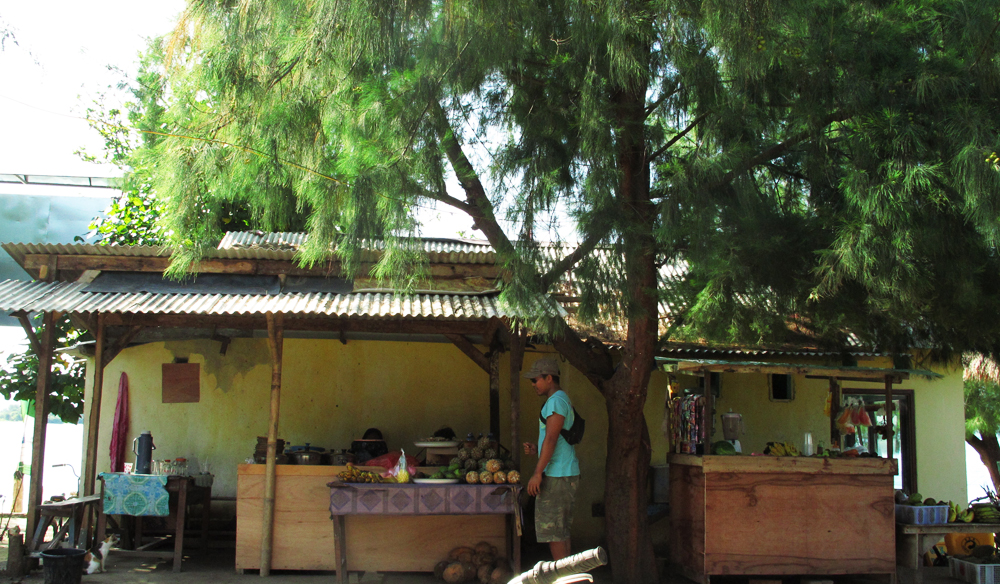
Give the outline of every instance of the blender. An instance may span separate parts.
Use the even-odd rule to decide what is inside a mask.
[[[736,452],[741,452],[741,445],[739,440],[739,436],[746,433],[741,414],[730,411],[721,415],[723,436],[725,440],[731,443],[734,447]]]

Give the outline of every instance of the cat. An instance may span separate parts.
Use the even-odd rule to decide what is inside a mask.
[[[104,568],[105,562],[112,546],[118,544],[120,537],[116,534],[111,534],[105,538],[102,542],[84,555],[84,573],[88,574],[101,573],[105,572]]]

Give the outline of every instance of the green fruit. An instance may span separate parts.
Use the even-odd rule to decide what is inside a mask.
[[[733,455],[737,454],[734,445],[728,441],[722,440],[712,444],[711,451],[715,455]]]

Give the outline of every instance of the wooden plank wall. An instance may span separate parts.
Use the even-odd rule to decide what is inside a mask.
[[[889,475],[776,473],[768,474],[712,473],[706,475],[705,518],[705,573],[712,575],[882,574],[895,572],[895,535],[893,489],[893,477]]]
[[[705,527],[704,498],[705,484],[701,466],[671,465],[670,472],[670,523],[671,527],[670,542],[670,561],[682,575],[697,582],[703,581],[705,554]]]
[[[497,547],[503,555],[506,548],[506,515],[455,516],[348,516],[346,522],[348,571],[429,571],[455,547],[486,541]],[[330,489],[326,485],[344,467],[324,466],[279,467],[276,486],[274,531],[271,570],[335,570],[334,531],[329,511]],[[263,465],[246,465],[238,473],[236,571],[260,569],[260,537],[264,484]]]

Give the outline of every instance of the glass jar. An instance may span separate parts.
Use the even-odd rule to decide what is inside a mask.
[[[188,466],[186,458],[176,458],[174,464],[174,474],[184,476],[188,476]]]
[[[164,475],[168,475],[168,476],[173,474],[173,463],[171,459],[164,459],[162,462],[161,470],[160,474]]]

